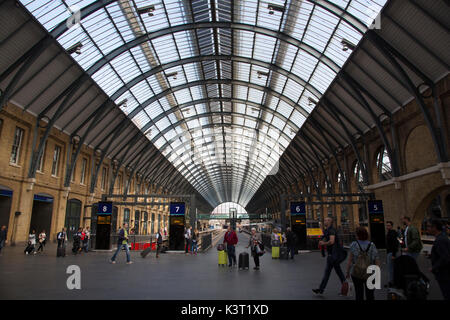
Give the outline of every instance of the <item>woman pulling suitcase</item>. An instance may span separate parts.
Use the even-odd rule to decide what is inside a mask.
[[[249,245],[245,248],[251,247],[251,254],[254,260],[255,265],[254,270],[259,270],[260,262],[258,258],[264,254],[264,248],[262,244],[261,235],[257,233],[255,228],[252,228],[251,231],[250,239],[249,240]]]

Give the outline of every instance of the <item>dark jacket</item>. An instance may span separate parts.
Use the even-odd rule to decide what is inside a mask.
[[[4,230],[0,230],[0,242],[3,241],[7,240],[7,231],[6,229]]]
[[[431,252],[432,273],[434,274],[437,280],[446,280],[446,281],[450,280],[450,241],[446,233],[440,233],[435,239]]]
[[[295,233],[291,231],[287,231],[286,234],[287,245],[288,247],[292,247],[295,246],[296,242],[296,237]]]
[[[399,245],[399,242],[397,238],[398,235],[396,231],[391,229],[387,234],[386,239],[386,247],[387,253],[392,253],[392,256],[395,257],[397,253]]]
[[[412,225],[409,225],[406,236],[407,240],[407,247],[409,252],[412,253],[420,253],[423,247],[423,245],[421,239],[420,234],[417,228]]]

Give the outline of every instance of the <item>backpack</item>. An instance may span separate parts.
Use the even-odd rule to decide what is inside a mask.
[[[352,272],[352,276],[359,279],[366,280],[367,280],[369,274],[367,273],[367,269],[371,263],[370,258],[368,253],[371,247],[372,243],[370,243],[365,251],[363,250],[362,249],[358,241],[356,241],[360,249],[360,252],[357,258]]]

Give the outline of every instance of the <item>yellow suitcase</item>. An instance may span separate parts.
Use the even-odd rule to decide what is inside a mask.
[[[227,254],[225,250],[220,250],[222,251],[218,251],[218,262],[219,266],[222,265],[226,266],[227,264]]]

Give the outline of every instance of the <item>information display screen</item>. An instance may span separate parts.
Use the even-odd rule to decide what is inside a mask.
[[[184,216],[185,214],[185,203],[183,202],[172,202],[171,201],[169,211],[170,209],[170,215],[173,216]]]

